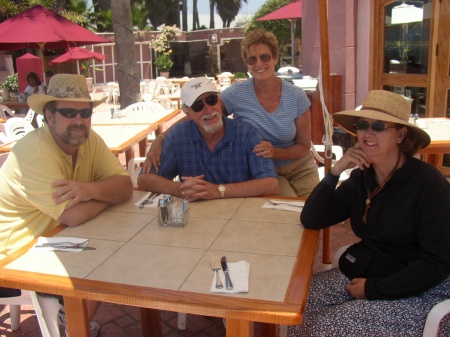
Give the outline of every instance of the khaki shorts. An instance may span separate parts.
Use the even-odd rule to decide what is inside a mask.
[[[318,167],[311,155],[309,155],[304,158],[298,159],[287,165],[277,168],[277,173],[280,177],[279,182],[279,189],[280,187],[279,195],[287,196],[308,197],[312,191],[319,182]],[[287,179],[288,184],[285,183]]]

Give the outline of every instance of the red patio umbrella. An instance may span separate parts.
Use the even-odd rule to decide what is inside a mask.
[[[80,71],[78,62],[83,60],[94,59],[100,61],[105,60],[105,55],[97,52],[91,51],[87,49],[79,47],[75,47],[70,49],[65,53],[54,59],[49,62],[49,64],[55,64],[67,62],[77,62],[78,74]]]
[[[291,24],[291,40],[292,46],[291,51],[292,63],[294,60],[295,55],[294,51],[295,29],[295,24],[297,19],[301,18],[302,14],[302,4],[301,0],[296,0],[296,1],[288,4],[276,10],[275,11],[260,18],[256,21],[264,21],[273,20],[288,19]]]
[[[88,45],[102,43],[108,43],[109,41],[70,21],[50,10],[40,5],[36,5],[25,11],[17,15],[6,20],[0,24],[0,50],[14,50],[26,48],[39,48],[41,52],[43,70],[45,71],[43,56],[44,47],[47,49],[60,49],[72,46]]]

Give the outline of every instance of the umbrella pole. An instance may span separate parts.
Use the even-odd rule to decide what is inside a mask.
[[[46,80],[45,69],[44,52],[44,47],[45,43],[41,43],[43,42],[39,43],[39,47],[41,60],[42,65],[43,77],[43,82],[45,86]]]
[[[319,15],[320,35],[321,55],[322,77],[322,82],[323,94],[326,107],[331,111],[330,72],[329,49],[328,20],[328,0],[319,0]],[[323,249],[322,264],[331,264],[331,229],[329,227],[323,230]],[[331,169],[331,156],[325,156],[325,174]]]
[[[295,33],[296,23],[295,19],[291,19],[290,22],[291,20],[291,66],[294,66],[295,48],[294,50],[295,42]]]

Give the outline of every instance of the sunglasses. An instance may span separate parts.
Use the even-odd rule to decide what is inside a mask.
[[[204,103],[208,104],[209,106],[213,106],[217,104],[218,100],[218,95],[216,94],[211,94],[204,98],[205,99],[195,101],[191,106],[191,109],[195,112],[199,112],[203,110],[204,108]]]
[[[370,127],[372,131],[379,132],[386,130],[384,129],[392,128],[396,128],[396,126],[387,126],[381,121],[377,121],[371,124],[370,124],[366,121],[360,120],[354,124],[354,128],[357,130],[364,131],[368,130]]]
[[[257,63],[258,57],[263,62],[269,62],[272,58],[273,57],[269,54],[262,54],[258,56],[251,56],[247,57],[246,62],[249,65],[254,65]]]
[[[77,110],[70,108],[59,108],[54,111],[61,113],[60,114],[66,118],[72,119],[76,117],[79,113],[84,120],[92,116],[93,110],[92,108],[86,109]]]

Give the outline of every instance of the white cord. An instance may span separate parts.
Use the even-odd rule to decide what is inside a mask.
[[[320,61],[319,76],[319,85],[320,99],[322,107],[323,118],[324,122],[324,134],[322,138],[322,142],[325,147],[324,155],[328,159],[332,159],[332,149],[333,141],[332,139],[334,131],[333,122],[333,117],[329,112],[325,103],[322,82],[322,65]]]

